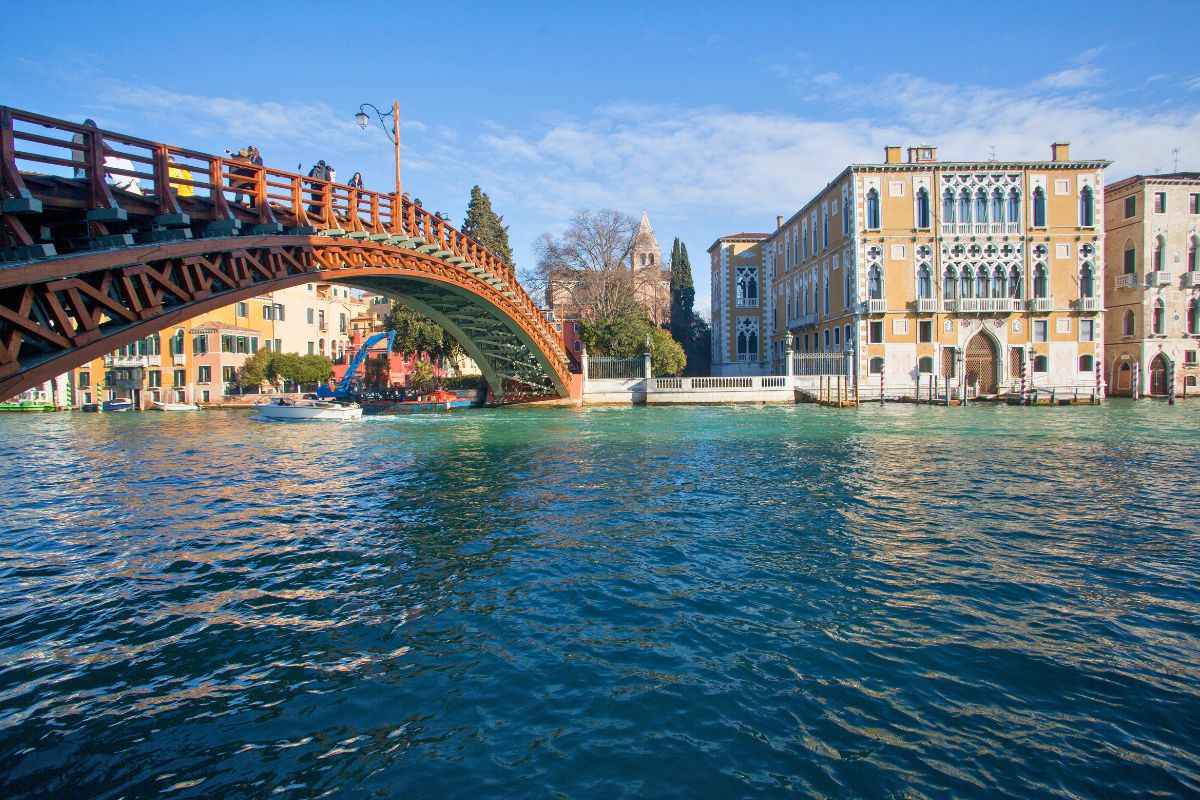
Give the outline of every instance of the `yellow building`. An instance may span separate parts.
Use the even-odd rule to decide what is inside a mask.
[[[785,373],[786,352],[847,354],[849,371],[863,386],[892,395],[909,394],[933,380],[957,393],[997,394],[1019,389],[1023,381],[1041,388],[1093,390],[1102,346],[1103,226],[1103,160],[1071,161],[1067,143],[1054,143],[1050,161],[939,162],[933,145],[910,147],[904,161],[899,146],[887,146],[883,163],[849,165],[795,215],[780,223],[763,245],[769,287],[762,298],[765,339],[764,372]],[[721,330],[727,340],[736,347],[735,330]],[[714,318],[732,308],[714,305]]]
[[[1105,282],[1106,318],[1106,360],[1109,391],[1121,395],[1167,395],[1173,387],[1176,394],[1200,392],[1200,171],[1148,176],[1137,175],[1105,187],[1105,223],[1110,241]]]
[[[712,345],[711,370],[714,375],[748,375],[763,374],[766,370],[766,351],[762,284],[766,274],[765,240],[770,236],[764,233],[740,233],[719,238],[709,247],[710,263],[712,323],[711,328]]]

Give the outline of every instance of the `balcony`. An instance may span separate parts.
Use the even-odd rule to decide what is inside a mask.
[[[942,223],[942,235],[961,236],[983,236],[1006,235],[1016,235],[1020,233],[1020,223],[1014,222],[965,222],[961,223]]]
[[[919,298],[914,301],[914,308],[917,313],[935,313],[937,310],[937,300],[930,298]]]
[[[185,355],[181,353],[177,354],[172,354],[172,362],[173,366],[185,366]]]
[[[886,313],[887,309],[887,303],[886,299],[876,299],[869,299],[864,302],[864,312],[871,314],[879,314]]]
[[[1053,310],[1053,298],[1033,298],[1028,301],[1028,307],[1030,311],[1037,312],[1049,312]]]
[[[803,315],[797,318],[794,323],[794,327],[801,328],[816,325],[818,316],[816,312]]]
[[[145,356],[121,356],[108,355],[104,356],[104,367],[140,367],[144,368],[149,366],[149,357]]]
[[[1090,297],[1092,298],[1080,298],[1075,300],[1073,304],[1076,311],[1081,312],[1098,312],[1102,310],[1102,302],[1100,298]]]
[[[1010,298],[961,298],[956,300],[950,299],[943,301],[946,313],[1010,313],[1016,310],[1020,301]]]
[[[754,308],[758,306],[758,300],[757,296],[747,297],[737,296],[736,304],[738,308]]]
[[[1188,288],[1200,288],[1200,271],[1191,271],[1183,274],[1183,287]]]
[[[1172,285],[1172,278],[1169,272],[1161,270],[1147,273],[1147,285],[1153,287],[1160,287]]]
[[[1132,273],[1117,276],[1115,284],[1115,288],[1134,288],[1136,285],[1136,275]]]

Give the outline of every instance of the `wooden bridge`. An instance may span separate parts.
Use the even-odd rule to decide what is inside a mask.
[[[579,395],[579,375],[553,327],[518,283],[511,267],[476,241],[407,199],[142,139],[0,106],[0,398],[9,397],[138,339],[230,303],[305,282],[340,283],[389,297],[434,319],[459,342],[480,367],[498,401]]]

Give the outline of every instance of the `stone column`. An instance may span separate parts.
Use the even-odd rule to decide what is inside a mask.
[[[583,395],[587,393],[589,360],[586,343],[581,341],[580,359],[582,380],[582,389]]]
[[[646,383],[646,388],[649,389],[649,382],[652,376],[651,358],[650,349],[650,336],[648,333],[645,338],[643,372]]]
[[[785,338],[784,357],[785,361],[784,368],[784,375],[789,378],[794,377],[794,354],[792,336],[789,332]]]

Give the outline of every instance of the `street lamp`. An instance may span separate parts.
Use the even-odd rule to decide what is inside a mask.
[[[401,212],[401,195],[400,147],[399,106],[398,102],[394,102],[392,111],[386,113],[382,112],[372,104],[368,103],[361,104],[358,112],[355,116],[355,120],[359,127],[365,130],[370,121],[370,117],[366,111],[368,108],[374,112],[385,133],[395,146],[395,200],[394,217],[398,219]],[[391,117],[393,124],[390,132],[384,122],[386,117]]]

